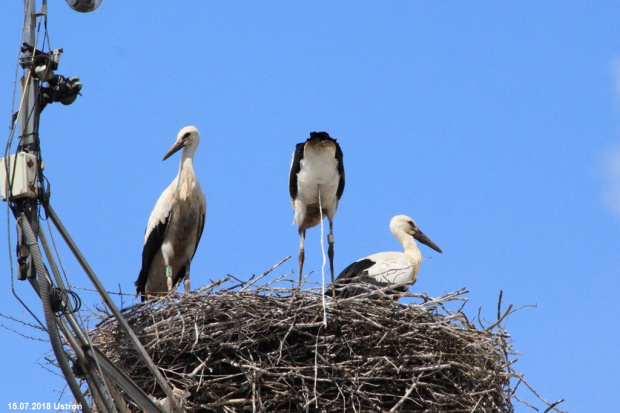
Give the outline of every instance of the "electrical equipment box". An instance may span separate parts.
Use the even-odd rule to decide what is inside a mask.
[[[0,158],[0,177],[1,199],[4,201],[26,197],[33,198],[37,198],[37,173],[38,169],[36,156],[24,152],[20,152],[5,158]]]

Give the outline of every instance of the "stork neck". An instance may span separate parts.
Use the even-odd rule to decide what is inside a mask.
[[[412,263],[418,263],[421,259],[421,253],[414,238],[411,235],[407,234],[403,231],[404,232],[399,232],[394,234],[403,247],[405,253],[409,258]]]
[[[191,152],[187,150],[189,148],[185,148],[182,153],[182,154],[179,166],[179,180],[188,173],[193,172],[193,151]]]
[[[195,173],[193,167],[193,152],[189,153],[184,149],[181,158],[179,166],[179,171],[176,179],[176,183],[175,192],[183,199],[189,192],[189,188],[193,187],[196,181]]]

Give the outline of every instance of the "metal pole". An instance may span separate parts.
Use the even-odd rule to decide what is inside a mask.
[[[64,316],[76,336],[73,337],[68,327],[58,318],[57,323],[73,348],[87,375],[87,380],[92,389],[94,388],[105,397],[112,396],[121,411],[126,408],[123,401],[113,383],[108,383],[104,374],[122,386],[123,390],[143,409],[150,412],[163,412],[160,405],[155,402],[118,368],[102,353],[92,345],[86,334],[82,329],[70,310]],[[40,228],[39,238],[58,286],[62,289],[66,288],[59,273],[45,235],[44,231]],[[68,310],[73,309],[68,302]],[[101,381],[96,381],[97,377],[101,377]],[[109,406],[107,410],[114,411]],[[75,342],[76,338],[80,343]]]
[[[173,411],[181,412],[183,411],[178,405],[172,389],[157,367],[153,362],[143,346],[101,283],[73,240],[49,203],[46,208],[46,212],[67,244],[104,301],[117,320],[119,325],[128,337],[137,351],[142,360],[153,375],[156,381],[165,393],[170,401]]]
[[[18,219],[29,244],[33,246],[31,252],[34,263],[40,276],[39,284],[40,290],[40,294],[47,326],[47,330],[54,353],[63,374],[74,396],[78,402],[82,404],[84,411],[90,413],[90,409],[85,399],[70,367],[59,336],[54,313],[51,308],[49,297],[49,289],[51,285],[48,279],[42,257],[38,248],[37,242],[35,235],[26,219],[23,215]]]
[[[35,140],[40,112],[38,103],[36,98],[39,91],[39,84],[33,73],[34,69],[31,65],[25,65],[24,70],[23,77],[21,81],[21,91],[24,97],[22,108],[25,112],[21,116],[21,143],[18,151],[25,151],[38,156],[38,146]],[[36,48],[36,5],[34,0],[24,0],[25,16],[25,22],[23,30],[23,40],[34,48]],[[34,54],[26,50],[23,57],[31,58]]]
[[[88,351],[90,347],[90,342],[72,312],[73,308],[69,300],[66,305],[68,310],[64,318],[71,328],[71,331],[59,316],[56,320],[57,324],[75,352],[76,357],[84,370],[87,381],[99,406],[104,406],[110,412],[116,412],[111,396],[110,390],[102,376],[100,380],[97,371],[97,364],[86,359],[84,351]],[[63,282],[50,249],[43,229],[39,227],[39,242],[42,246],[56,283],[61,289],[65,290],[66,288]],[[50,278],[50,283],[53,284]]]
[[[20,122],[20,143],[16,152],[26,152],[38,157],[39,153],[39,141],[38,130],[40,114],[40,106],[38,98],[39,94],[39,81],[34,75],[34,68],[32,64],[26,64],[24,67],[23,76],[20,83],[20,92],[23,97],[23,101],[21,105]],[[37,17],[35,0],[24,0],[25,17],[23,31],[23,41],[36,49],[36,21]],[[39,224],[37,214],[37,200],[26,197],[15,201],[15,204],[19,212],[15,214],[17,218],[20,212],[24,213],[35,234],[38,234]],[[32,256],[29,263],[30,267],[27,276],[33,278],[36,276],[36,269],[32,262]],[[32,59],[34,52],[28,51],[24,52],[24,59]]]

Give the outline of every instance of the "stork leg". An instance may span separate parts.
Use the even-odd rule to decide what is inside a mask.
[[[306,230],[305,229],[299,231],[300,237],[299,260],[299,281],[298,288],[301,288],[302,281],[303,267],[305,255],[304,246],[304,242]]]
[[[184,280],[184,288],[186,293],[189,293],[190,291],[190,269],[191,259],[188,259],[186,265],[186,270]]]
[[[173,287],[172,274],[172,270],[171,266],[167,265],[165,267],[166,271],[166,275],[167,287],[168,292],[172,291]]]
[[[334,267],[333,263],[334,251],[334,244],[333,225],[333,221],[329,219],[330,231],[328,235],[328,245],[329,243],[328,252],[328,256],[330,261],[331,281],[333,287],[334,284]],[[335,289],[336,288],[332,287],[332,293],[333,297],[335,297]]]

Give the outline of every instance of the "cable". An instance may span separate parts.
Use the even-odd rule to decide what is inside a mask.
[[[90,413],[91,410],[85,399],[83,394],[69,365],[67,356],[65,352],[61,341],[59,335],[50,302],[50,290],[52,286],[43,263],[37,240],[24,213],[18,219],[18,224],[21,225],[28,243],[31,247],[31,254],[38,274],[40,274],[39,283],[42,303],[51,344],[57,361],[74,396],[81,405],[85,412]]]
[[[10,221],[9,209],[7,205],[7,228],[8,240],[9,260],[11,279],[11,288],[12,292],[15,297],[20,303],[28,312],[39,324],[43,329],[43,330],[47,331],[45,326],[27,305],[18,295],[14,287],[14,272],[13,261],[11,256],[12,250],[11,252],[10,235],[10,230],[8,230]]]
[[[17,119],[14,112],[15,106],[15,100],[17,87],[17,83],[19,68],[19,61],[21,52],[20,48],[23,42],[23,30],[21,35],[19,45],[17,49],[18,51],[16,61],[14,79],[14,84],[12,101],[10,118],[11,122],[9,128],[10,132],[10,136],[6,143],[12,142],[12,136],[13,136]],[[5,150],[5,156],[7,156],[10,151],[10,147],[8,144]],[[28,15],[24,14],[24,19],[23,26],[25,25],[27,16]]]
[[[20,97],[18,112],[15,112],[15,102],[17,94],[18,76],[20,63],[20,56],[21,52],[20,48],[24,40],[22,31],[19,43],[15,66],[14,83],[11,107],[9,131],[9,135],[6,143],[4,156],[6,160],[4,164],[6,175],[6,182],[0,184],[6,185],[7,197],[11,192],[11,188],[13,180],[10,176],[9,158],[14,137],[17,123],[22,112],[26,89],[25,87]],[[13,263],[13,259],[11,246],[12,244],[10,226],[10,212],[13,201],[7,200],[6,214],[7,222],[7,242],[11,279],[10,283],[12,293],[17,300],[45,331],[48,331],[43,323],[20,297],[15,289],[14,279],[15,275]],[[24,27],[29,16],[25,13],[23,24]],[[29,72],[26,82],[30,82],[31,72]],[[13,175],[16,169],[13,164]]]
[[[63,289],[53,286],[51,286],[49,292],[50,302],[52,310],[57,317],[60,317],[66,314],[71,314],[77,312],[81,307],[82,302],[78,294],[71,290]]]

